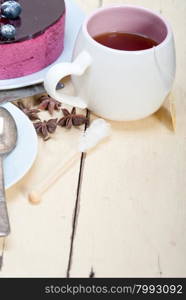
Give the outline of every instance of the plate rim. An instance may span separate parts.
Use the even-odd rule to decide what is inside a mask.
[[[24,170],[24,173],[23,173],[16,177],[16,179],[15,179],[8,184],[7,185],[5,180],[5,190],[7,190],[14,186],[16,184],[29,172],[35,161],[37,157],[38,153],[38,145],[39,147],[38,138],[36,132],[32,123],[24,113],[12,103],[9,102],[2,105],[3,107],[7,108],[7,109],[14,118],[15,118],[11,110],[11,109],[17,111],[25,120],[29,125],[29,127],[32,131],[32,141],[34,141],[34,151],[32,152],[33,154],[29,162]],[[10,109],[9,111],[9,107],[11,107]]]

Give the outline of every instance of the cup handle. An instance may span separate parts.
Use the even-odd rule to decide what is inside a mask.
[[[71,63],[60,63],[55,65],[49,69],[44,80],[44,86],[46,90],[47,93],[53,98],[59,101],[69,105],[77,107],[82,108],[82,109],[87,107],[86,101],[81,98],[77,96],[72,96],[66,95],[56,90],[56,87],[59,81],[65,77],[70,75],[74,75],[79,76],[83,75],[84,73],[91,64],[92,63],[92,59],[88,52],[84,51],[78,55],[78,57]]]

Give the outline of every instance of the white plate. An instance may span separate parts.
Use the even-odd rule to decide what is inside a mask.
[[[78,33],[83,22],[85,18],[85,15],[79,7],[72,0],[66,0],[66,9],[67,13],[66,18],[65,43],[65,47],[63,52],[61,56],[52,64],[46,68],[40,71],[27,76],[22,77],[13,79],[4,80],[0,80],[0,90],[18,88],[35,84],[43,82],[45,76],[47,71],[48,71],[51,66],[57,63],[68,61],[71,61],[73,49]]]
[[[15,120],[17,126],[18,132],[18,138],[17,145],[13,151],[4,159],[4,165],[5,187],[6,189],[9,188],[21,179],[28,171],[31,167],[36,157],[37,153],[38,143],[38,139],[34,128],[31,121],[27,117],[23,112],[14,105],[10,103],[8,103],[1,106],[5,107],[9,111]]]

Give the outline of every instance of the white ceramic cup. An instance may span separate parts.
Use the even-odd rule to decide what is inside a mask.
[[[176,68],[174,39],[171,27],[167,21],[160,15],[142,7],[125,5],[101,8],[97,10],[85,20],[77,39],[75,46],[72,63],[61,63],[53,66],[47,74],[44,83],[47,93],[52,97],[64,103],[81,108],[88,108],[96,114],[102,117],[113,120],[136,120],[148,116],[158,110],[161,106],[172,87],[175,75]],[[117,50],[104,46],[93,39],[97,35],[109,32],[118,32],[122,32],[142,34],[158,42],[157,46],[150,49],[137,51],[129,51]],[[63,78],[71,74],[76,93],[75,97],[64,94],[56,90],[57,83]]]

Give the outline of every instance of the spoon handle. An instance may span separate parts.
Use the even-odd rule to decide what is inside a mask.
[[[8,213],[6,201],[5,196],[4,180],[3,167],[3,159],[1,155],[0,157],[0,237],[7,236],[10,232],[10,227]]]

